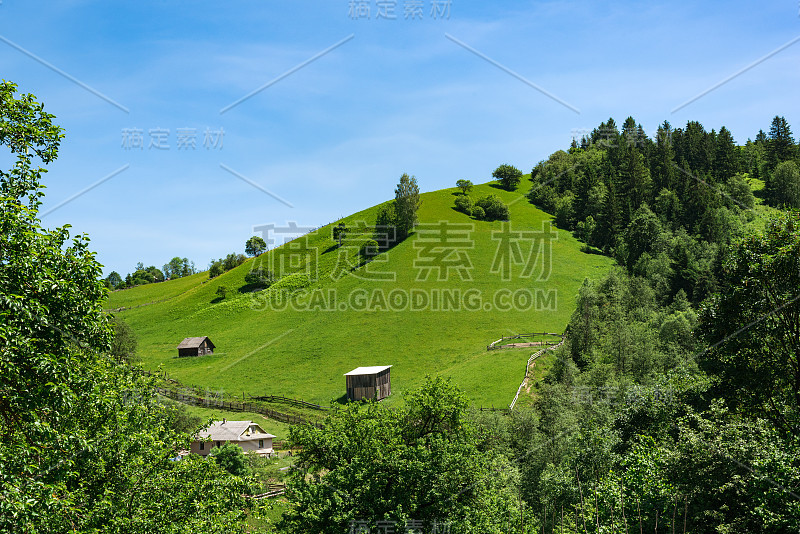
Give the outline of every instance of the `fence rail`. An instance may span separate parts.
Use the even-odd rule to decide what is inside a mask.
[[[526,366],[525,375],[518,389],[514,398],[509,406],[509,411],[513,411],[515,405],[527,379],[529,374],[529,370],[531,363],[550,350],[557,348],[563,344],[564,340],[563,335],[561,341],[557,344],[551,347],[547,346],[535,353],[531,355],[527,361]]]
[[[518,334],[513,336],[503,337],[491,343],[487,346],[487,350],[496,350],[506,348],[513,348],[515,345],[506,345],[505,342],[511,340],[528,338],[540,336],[555,336],[563,339],[562,334],[554,333],[527,333],[523,334]],[[559,342],[544,340],[545,341],[531,342],[527,342],[524,346],[553,346],[561,343]]]
[[[265,416],[285,423],[294,424],[312,423],[319,427],[320,425],[302,417],[284,413],[251,403],[232,401],[227,401],[218,398],[187,394],[170,389],[155,387],[156,391],[161,395],[186,404],[218,408],[231,411],[247,412],[258,413]]]
[[[320,405],[308,402],[301,399],[296,399],[273,395],[257,396],[247,395],[250,399],[267,402],[282,403],[288,404],[300,407],[304,407],[322,411],[328,410],[329,409]]]

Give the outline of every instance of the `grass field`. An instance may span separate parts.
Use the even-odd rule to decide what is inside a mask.
[[[343,374],[358,366],[392,365],[392,395],[386,402],[396,403],[404,391],[419,385],[427,374],[451,377],[477,406],[506,406],[511,401],[523,375],[525,362],[533,350],[486,350],[486,345],[502,336],[531,332],[563,332],[574,307],[575,294],[585,277],[600,278],[612,266],[612,259],[582,252],[581,245],[569,232],[552,228],[557,238],[551,242],[552,262],[543,262],[547,254],[535,256],[531,236],[512,232],[541,232],[552,217],[529,204],[523,195],[531,185],[526,176],[517,191],[507,192],[490,184],[476,185],[471,198],[497,193],[510,207],[510,229],[506,223],[477,221],[453,209],[457,188],[423,194],[416,234],[360,267],[359,247],[370,236],[351,231],[339,249],[328,226],[268,252],[208,282],[206,274],[111,293],[107,309],[130,308],[117,313],[136,331],[143,368],[152,370],[160,366],[181,383],[226,391],[232,395],[288,395],[324,405],[341,399],[345,392]],[[256,262],[284,277],[277,286],[309,286],[287,303],[276,288],[256,293],[242,292],[246,275]],[[176,345],[185,337],[209,335],[217,347],[215,354],[196,358],[177,358]],[[349,227],[374,226],[378,206],[343,219]],[[447,257],[441,251],[440,221],[444,221],[447,240],[455,242]],[[215,292],[222,284],[232,291],[229,297],[220,301]],[[492,268],[499,258],[501,269]]]

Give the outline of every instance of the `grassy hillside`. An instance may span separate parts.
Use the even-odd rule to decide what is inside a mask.
[[[208,282],[206,272],[182,279],[111,293],[106,308],[130,308],[119,312],[139,336],[139,352],[146,369],[161,367],[178,381],[232,394],[279,394],[325,404],[345,395],[343,374],[357,366],[392,365],[392,402],[396,402],[402,392],[419,384],[427,373],[452,377],[477,405],[505,406],[513,399],[531,349],[486,351],[486,345],[502,336],[533,331],[562,332],[574,308],[574,298],[584,277],[600,277],[612,265],[610,258],[581,252],[581,244],[566,231],[557,230],[557,239],[552,242],[552,272],[541,271],[541,258],[529,277],[522,274],[532,249],[530,240],[504,241],[496,234],[508,223],[476,221],[453,209],[456,188],[421,194],[420,227],[410,238],[360,267],[359,247],[369,236],[351,231],[339,249],[328,226],[260,256]],[[495,193],[510,205],[511,232],[539,232],[552,217],[529,204],[523,195],[531,185],[526,177],[516,192],[508,192],[489,184],[476,186],[472,198]],[[435,253],[435,233],[425,224],[442,222],[463,234],[447,236],[471,244],[471,248],[453,249],[445,261],[461,257],[462,270],[442,268],[442,280],[435,268],[425,280],[418,280],[420,261]],[[217,347],[215,354],[198,358],[177,358],[176,346],[184,337],[209,335]],[[285,278],[268,290],[256,293],[244,292],[245,276],[257,263]],[[508,277],[491,270],[497,251],[513,253],[518,244],[521,262],[509,263]],[[378,205],[343,220],[350,227],[375,225]],[[287,304],[277,286],[292,287],[309,285]],[[223,284],[233,293],[224,300],[217,299],[216,290]],[[428,299],[428,305],[412,307],[408,299]],[[342,267],[358,266],[341,277],[335,276]],[[394,281],[373,279],[393,274]]]

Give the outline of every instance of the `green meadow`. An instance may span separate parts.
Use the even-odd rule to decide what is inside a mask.
[[[371,236],[380,205],[342,219],[350,230],[340,245],[332,239],[332,224],[289,242],[209,281],[207,273],[110,293],[106,308],[119,314],[137,333],[139,354],[144,369],[161,369],[183,384],[207,388],[233,396],[273,394],[299,398],[324,405],[342,400],[346,390],[343,374],[359,366],[392,365],[392,404],[402,397],[403,392],[420,384],[426,375],[450,376],[477,406],[508,406],[522,380],[526,358],[538,348],[487,351],[485,346],[501,337],[530,332],[563,332],[574,309],[577,291],[584,278],[599,278],[612,266],[612,259],[582,251],[582,245],[569,232],[552,227],[549,237],[541,238],[553,218],[530,204],[524,196],[531,183],[525,176],[517,191],[509,192],[490,184],[476,185],[470,196],[474,199],[494,193],[510,206],[510,223],[478,221],[453,209],[457,188],[421,194],[419,228],[408,239],[366,261],[359,249]],[[178,359],[176,347],[184,337],[208,335],[217,346],[214,355]],[[257,266],[274,271],[280,280],[266,291],[250,292],[244,276]],[[230,290],[223,300],[216,292],[221,285]]]

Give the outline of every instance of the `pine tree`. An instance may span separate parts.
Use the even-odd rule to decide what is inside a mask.
[[[664,188],[669,189],[674,189],[676,182],[675,156],[672,141],[672,129],[669,122],[665,121],[657,130],[656,139],[651,166],[651,174],[654,184],[654,191],[659,191]]]
[[[738,170],[738,158],[737,149],[733,138],[729,130],[723,126],[720,130],[715,140],[714,163],[714,176],[717,183],[726,183]]]
[[[796,154],[796,150],[790,127],[785,118],[781,116],[777,116],[773,119],[766,145],[767,163],[771,172],[779,163],[793,159]]]

